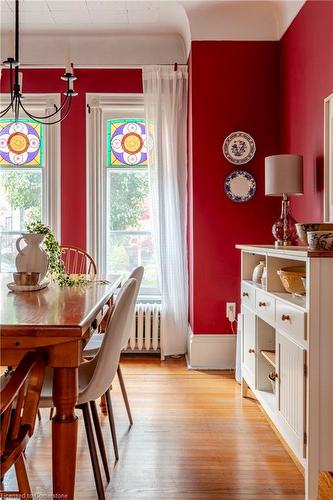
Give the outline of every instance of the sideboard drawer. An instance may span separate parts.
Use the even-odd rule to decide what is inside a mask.
[[[241,287],[241,297],[242,303],[253,308],[255,307],[255,291],[254,287],[248,284],[249,283],[242,282]]]
[[[293,307],[293,306],[277,300],[276,303],[276,327],[281,330],[288,334],[296,340],[303,341],[306,339],[306,313],[300,310]]]
[[[256,301],[255,306],[256,314],[263,319],[273,326],[274,326],[275,316],[275,299],[266,293],[256,289]]]

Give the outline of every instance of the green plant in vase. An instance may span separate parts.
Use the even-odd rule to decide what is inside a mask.
[[[63,260],[61,259],[62,251],[59,243],[56,239],[49,226],[44,224],[39,220],[26,224],[27,232],[32,233],[45,234],[44,242],[45,250],[48,254],[49,260],[48,274],[61,286],[69,286],[87,284],[88,282],[87,278],[83,275],[74,277],[65,272]]]

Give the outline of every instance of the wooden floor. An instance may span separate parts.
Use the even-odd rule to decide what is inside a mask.
[[[221,499],[235,500],[304,499],[303,477],[281,444],[254,400],[241,398],[239,387],[232,375],[218,372],[188,371],[183,358],[161,362],[158,358],[144,357],[127,357],[121,362],[134,417],[134,426],[130,430],[117,382],[112,391],[120,451],[120,461],[114,465],[107,418],[102,416],[102,426],[110,460],[111,480],[106,490],[106,499],[123,500],[143,499],[148,500],[198,500]],[[47,411],[43,410],[42,422],[36,424],[36,431],[27,448],[28,475],[37,498],[52,498],[45,495],[51,491],[51,426]],[[80,424],[76,489],[76,499],[97,499],[83,424],[81,415]],[[9,472],[4,481],[4,486],[12,489],[15,483],[14,472]]]

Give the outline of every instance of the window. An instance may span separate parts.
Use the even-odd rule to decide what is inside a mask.
[[[0,271],[12,271],[15,267],[15,242],[19,234],[24,230],[26,222],[35,217],[41,218],[42,196],[42,175],[44,167],[43,154],[44,143],[43,138],[43,125],[35,123],[31,120],[20,120],[16,123],[12,120],[2,120],[0,122],[0,252]]]
[[[0,123],[0,272],[9,272],[15,270],[16,242],[18,237],[26,228],[26,223],[36,218],[40,218],[48,224],[57,232],[58,209],[57,194],[50,195],[51,185],[56,190],[58,185],[57,172],[57,154],[54,150],[57,142],[57,129],[48,131],[46,126],[29,119],[20,118],[17,123],[13,118],[1,118]],[[54,159],[53,165],[49,166],[52,152]],[[45,107],[41,111],[45,112]]]
[[[102,273],[128,275],[137,265],[143,265],[145,269],[144,279],[140,291],[140,297],[158,296],[157,274],[153,246],[150,206],[150,194],[149,189],[147,147],[149,139],[144,119],[144,113],[142,96],[91,96],[90,101],[96,105],[88,115],[88,164],[87,168],[88,234],[87,249],[95,258]],[[99,144],[100,154],[95,149],[93,144]],[[96,158],[100,160],[100,166],[96,165]],[[99,226],[102,234],[95,230]],[[99,102],[98,108],[95,99]]]
[[[157,279],[151,230],[149,184],[147,166],[147,137],[145,124],[143,118],[127,118],[107,119],[107,130],[107,225],[108,229],[107,242],[107,273],[127,273],[139,265],[144,265],[145,271],[141,293],[155,293],[157,289]]]

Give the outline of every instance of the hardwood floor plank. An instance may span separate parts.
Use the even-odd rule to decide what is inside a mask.
[[[111,481],[106,489],[106,498],[114,500],[261,500],[276,499],[299,500],[304,499],[303,477],[275,434],[254,400],[240,398],[240,388],[231,373],[195,371],[187,369],[184,359],[169,359],[162,363],[157,357],[124,357],[122,368],[135,425],[130,429],[118,382],[114,383],[112,396],[118,437],[120,460],[115,465],[108,422],[105,416],[100,416],[110,467]],[[36,424],[36,432],[26,451],[28,473],[33,491],[41,495],[51,492],[51,427],[47,410],[42,410],[42,422]],[[82,418],[80,418],[76,495],[77,499],[92,500],[97,499]],[[4,483],[9,490],[14,486],[15,478],[12,470],[6,477]]]

